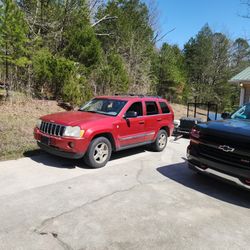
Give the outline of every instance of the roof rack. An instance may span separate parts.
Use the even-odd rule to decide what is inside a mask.
[[[124,96],[139,97],[141,98],[146,97],[159,98],[163,98],[161,96],[147,95],[140,94],[136,94],[126,93],[127,94],[121,93],[115,93],[115,96]]]

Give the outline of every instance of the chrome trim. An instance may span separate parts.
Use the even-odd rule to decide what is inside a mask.
[[[226,152],[234,152],[235,150],[235,148],[231,148],[230,146],[226,145],[219,145],[218,149],[223,151]]]
[[[40,128],[40,131],[46,134],[54,136],[61,136],[59,137],[63,136],[63,133],[66,126],[50,122],[48,122],[42,121]]]
[[[124,138],[120,138],[120,142],[121,141],[129,140],[139,138],[146,136],[153,135],[156,133],[154,132],[149,132],[151,133],[146,133],[133,136],[129,136]]]
[[[220,177],[221,178],[227,180],[236,184],[249,190],[250,190],[250,186],[243,183],[237,178],[220,172],[210,168],[204,169],[202,169],[191,163],[189,163],[191,166],[200,172],[207,174],[209,174]]]

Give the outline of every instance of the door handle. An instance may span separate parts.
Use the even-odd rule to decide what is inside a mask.
[[[162,119],[160,118],[158,118],[157,121],[162,121]]]
[[[145,122],[143,121],[139,121],[139,124],[145,124]]]

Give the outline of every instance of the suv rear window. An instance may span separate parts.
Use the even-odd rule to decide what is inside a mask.
[[[162,111],[162,113],[170,113],[170,111],[166,103],[164,102],[160,102],[160,106]]]
[[[147,115],[154,115],[159,113],[158,108],[156,102],[152,101],[146,101],[146,107]]]

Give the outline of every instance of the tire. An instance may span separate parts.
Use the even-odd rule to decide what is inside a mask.
[[[167,144],[167,142],[168,136],[166,131],[164,130],[160,130],[158,133],[157,137],[154,143],[151,144],[151,147],[153,151],[160,152],[164,150]]]
[[[105,166],[109,160],[112,152],[112,147],[110,141],[105,137],[99,137],[97,138],[92,140],[89,146],[88,150],[85,155],[84,158],[85,163],[89,166],[93,168],[100,168]]]

